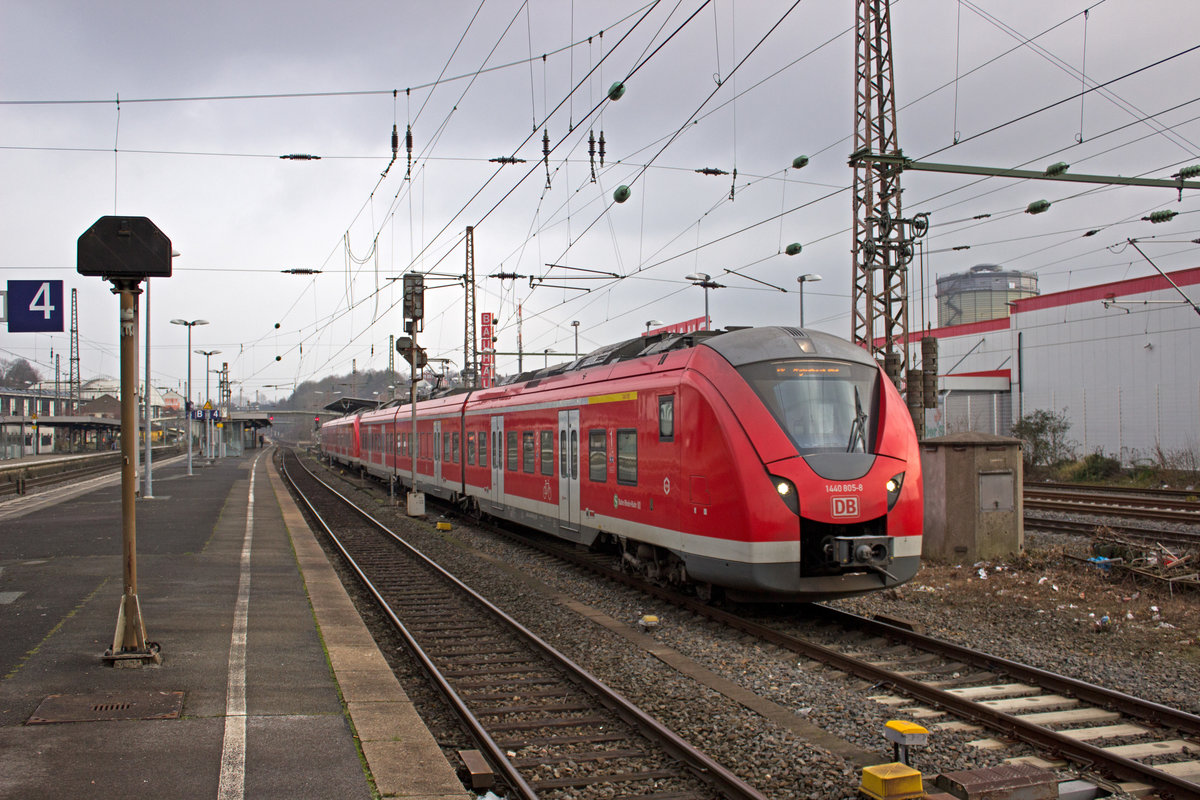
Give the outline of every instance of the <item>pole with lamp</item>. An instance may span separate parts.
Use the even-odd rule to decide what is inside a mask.
[[[816,282],[822,280],[822,276],[818,274],[809,273],[798,276],[796,279],[800,286],[799,292],[800,302],[800,328],[804,329],[804,310],[803,289],[805,282]]]
[[[204,406],[210,405],[210,359],[212,355],[220,354],[221,350],[216,350],[206,351],[198,348],[195,353],[205,356],[206,360],[205,375],[205,401]],[[212,459],[211,422],[211,417],[210,410],[205,407],[205,420],[204,435],[205,441],[204,450],[207,458]]]
[[[575,320],[570,323],[574,329],[574,356],[575,360],[578,360],[579,354],[578,333],[580,322],[579,320]]]
[[[714,289],[725,288],[725,285],[713,281],[711,275],[704,273],[693,273],[685,276],[685,279],[691,281],[693,285],[704,287],[705,312],[704,315],[704,330],[710,330],[709,302],[708,297],[708,289]]]
[[[103,656],[113,666],[138,667],[148,663],[161,663],[160,646],[147,640],[137,589],[136,524],[137,397],[137,338],[138,328],[137,297],[141,292],[141,282],[152,277],[171,277],[171,241],[148,218],[106,216],[101,218],[79,237],[77,247],[77,270],[80,275],[100,277],[112,283],[112,291],[120,297],[119,325],[121,394],[121,450],[123,592],[111,648]]]
[[[190,356],[192,354],[191,343],[192,327],[199,325],[205,325],[209,324],[207,320],[201,319],[190,321],[177,318],[170,320],[171,324],[186,326],[187,330],[187,361],[188,361],[186,394],[185,399],[185,412],[187,416],[187,428],[186,432],[187,442],[187,476],[193,476],[192,453],[192,411],[191,390],[192,364]]]
[[[663,325],[662,321],[655,319],[645,321],[646,331],[644,335],[649,335],[651,328],[654,327]],[[707,307],[706,309],[706,317],[707,315]]]
[[[145,320],[145,387],[144,406],[145,428],[145,476],[143,498],[153,499],[152,480],[152,436],[153,428],[151,395],[152,391],[151,374],[151,348],[150,281],[147,277],[145,292],[146,307]],[[181,255],[177,250],[171,250],[170,255],[172,259]]]

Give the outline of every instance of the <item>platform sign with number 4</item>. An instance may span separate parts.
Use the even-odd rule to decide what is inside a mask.
[[[27,280],[9,280],[7,284],[6,303],[6,317],[9,333],[38,332],[62,332],[64,328],[63,295],[63,281]]]

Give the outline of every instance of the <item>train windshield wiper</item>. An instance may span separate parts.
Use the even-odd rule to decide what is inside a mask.
[[[858,387],[856,385],[854,389],[855,409],[855,418],[851,425],[849,441],[845,452],[853,452],[857,445],[861,445],[863,452],[866,452],[865,431],[865,426],[867,419],[867,414],[863,411]]]

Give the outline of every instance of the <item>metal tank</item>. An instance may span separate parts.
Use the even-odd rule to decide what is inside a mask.
[[[1004,269],[996,264],[980,264],[963,273],[958,273],[937,278],[938,327],[944,327],[1004,318],[1009,314],[1008,302],[1039,294],[1036,274]]]

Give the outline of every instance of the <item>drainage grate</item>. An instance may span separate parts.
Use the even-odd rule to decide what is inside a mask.
[[[121,720],[177,719],[181,716],[184,692],[135,691],[131,692],[111,692],[75,695],[56,694],[47,696],[40,704],[28,720],[27,724]]]

